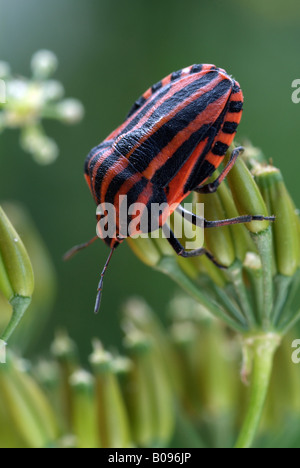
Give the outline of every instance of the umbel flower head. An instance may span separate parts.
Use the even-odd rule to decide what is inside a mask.
[[[298,318],[297,308],[293,307],[293,300],[299,283],[300,267],[300,224],[297,211],[284,183],[280,170],[266,162],[253,157],[253,147],[247,147],[242,158],[241,156],[215,194],[197,194],[194,201],[204,203],[205,218],[209,220],[226,219],[248,214],[252,215],[275,216],[275,222],[263,221],[253,221],[244,225],[240,224],[207,229],[204,231],[205,245],[219,264],[224,265],[227,269],[220,269],[204,257],[185,259],[179,258],[168,246],[162,235],[159,239],[128,239],[129,245],[142,261],[169,275],[213,314],[225,321],[228,326],[244,334],[264,332],[283,334],[293,325]]]
[[[64,331],[58,333],[51,347],[51,356],[40,358],[36,366],[29,361],[20,358],[8,348],[6,365],[0,365],[0,447],[24,448],[63,447],[81,448],[182,447],[228,447],[232,446],[245,404],[245,395],[249,389],[242,387],[236,370],[240,355],[237,338],[219,321],[215,319],[199,304],[185,295],[176,295],[169,304],[167,317],[168,327],[162,326],[156,313],[141,299],[133,298],[123,305],[122,322],[125,356],[107,351],[98,339],[93,339],[93,351],[89,358],[89,367],[84,369],[75,343]],[[274,429],[291,413],[299,418],[299,401],[300,377],[298,372],[293,372],[293,365],[286,366],[286,351],[290,356],[290,349],[282,346],[275,362],[274,384],[271,388],[269,405],[263,423],[264,439],[269,445],[274,439]],[[299,423],[291,424],[292,440],[299,441]],[[289,444],[285,436],[279,446]]]
[[[298,213],[285,185],[280,170],[268,162],[260,151],[248,144],[242,157],[241,156],[215,194],[197,194],[194,201],[204,203],[205,218],[209,220],[226,219],[244,215],[252,215],[275,216],[275,221],[253,221],[244,225],[233,225],[208,229],[204,232],[205,246],[219,264],[224,265],[225,269],[221,269],[204,257],[185,259],[178,258],[169,248],[165,239],[128,239],[129,245],[142,261],[171,277],[206,309],[211,314],[220,319],[241,335],[243,344],[244,362],[242,373],[245,382],[252,373],[252,383],[249,410],[237,444],[238,448],[251,446],[259,422],[266,395],[272,368],[273,357],[284,335],[300,317],[299,309],[295,303],[295,296],[300,283],[300,225]],[[180,241],[184,246],[184,238]]]
[[[29,152],[39,164],[49,164],[57,158],[59,152],[55,141],[46,135],[42,126],[42,120],[46,118],[58,120],[66,124],[74,124],[80,121],[84,114],[83,104],[76,99],[63,99],[65,91],[62,84],[58,81],[51,78],[58,66],[57,56],[52,52],[47,50],[40,50],[34,54],[31,60],[32,77],[28,78],[22,77],[14,77],[7,63],[0,61],[0,78],[2,85],[4,84],[0,98],[0,133],[5,129],[18,127],[21,131],[21,145],[25,151]]]

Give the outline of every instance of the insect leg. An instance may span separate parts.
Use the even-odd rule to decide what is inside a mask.
[[[104,274],[105,276],[106,271],[112,256],[115,249],[115,247],[112,247],[112,248],[100,276],[100,280],[98,285],[97,292],[96,300],[94,309],[94,313],[97,314],[99,311],[101,302],[103,286]]]
[[[186,210],[180,205],[176,209],[177,212],[181,214],[182,217],[194,225],[201,228],[209,228],[218,227],[237,224],[242,224],[247,223],[253,221],[261,221],[266,220],[271,221],[275,221],[275,216],[266,217],[259,215],[247,215],[241,216],[234,218],[229,219],[221,220],[210,221],[200,217]]]
[[[197,187],[193,190],[198,193],[212,193],[216,192],[219,186],[223,181],[226,177],[234,165],[239,155],[244,151],[244,147],[240,147],[236,148],[232,151],[230,159],[228,163],[222,172],[219,176],[214,182],[207,184],[206,185]]]
[[[63,257],[63,258],[65,261],[70,259],[78,252],[84,249],[90,245],[98,239],[100,238],[97,236],[95,236],[89,241],[79,245],[77,245],[70,249]]]
[[[211,253],[204,248],[201,248],[189,251],[186,250],[175,236],[173,232],[170,228],[165,225],[162,228],[168,241],[176,253],[178,255],[182,257],[187,258],[204,255],[210,259],[216,266],[222,269],[226,269],[228,268],[220,264],[216,261]]]

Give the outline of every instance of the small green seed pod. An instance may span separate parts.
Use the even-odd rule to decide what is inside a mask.
[[[229,173],[227,178],[235,203],[240,215],[251,215],[268,216],[266,205],[252,175],[241,158],[238,158],[235,164]],[[265,220],[261,221],[253,221],[245,225],[252,233],[257,234],[266,230],[269,226],[269,221]]]
[[[258,184],[266,194],[269,200],[271,209],[276,218],[272,227],[273,229],[275,252],[275,256],[278,273],[285,276],[293,276],[296,271],[298,266],[300,245],[298,234],[298,221],[293,202],[285,186],[281,172],[276,168],[272,166],[257,166],[254,172]]]
[[[230,230],[228,226],[216,228],[209,228],[205,229],[205,243],[208,249],[219,263],[227,267],[231,266],[235,260],[235,251]],[[219,220],[226,219],[226,214],[218,193],[212,194],[201,194],[197,195],[197,203],[204,203],[205,218],[209,220]]]
[[[56,276],[52,262],[46,246],[31,217],[26,207],[19,203],[11,202],[3,202],[3,208],[25,245],[30,258],[34,273],[35,279],[34,292],[28,313],[23,317],[21,326],[16,329],[10,341],[10,345],[17,344],[18,349],[23,351],[28,345],[33,345],[35,340],[39,339],[41,332],[46,325],[47,319],[53,308],[56,290]],[[0,307],[3,312],[3,320],[0,314],[0,329],[7,323],[11,313],[9,304]]]
[[[16,430],[31,448],[45,448],[54,444],[58,437],[58,425],[51,406],[48,400],[40,387],[18,360],[9,353],[7,362],[5,366],[0,366],[0,392],[1,400],[4,402],[11,419],[14,423]]]
[[[113,357],[107,352],[103,348],[99,341],[94,341],[94,351],[90,357],[90,361],[96,381],[96,386],[97,418],[102,448],[127,448],[132,446],[131,436],[128,417],[118,380],[114,372],[113,365]]]
[[[7,341],[18,324],[30,303],[34,287],[34,279],[33,272],[30,260],[26,250],[20,238],[1,207],[0,208],[0,290],[12,305],[13,311],[10,321],[3,333],[1,337],[2,341]]]
[[[96,405],[95,396],[94,379],[92,375],[83,369],[80,369],[73,374],[70,378],[70,382],[72,403],[72,428],[77,440],[77,448],[100,448],[100,442],[98,434],[98,426],[96,416]]]
[[[248,251],[256,252],[256,247],[247,230],[243,224],[239,224],[229,226],[230,232],[231,232],[237,258],[243,262]],[[230,191],[226,183],[224,183],[219,186],[218,192],[220,199],[225,210],[226,218],[234,218],[239,216],[239,213],[233,199]]]
[[[127,238],[127,241],[130,247],[138,258],[144,263],[149,266],[155,267],[159,262],[161,258],[161,254],[154,240],[150,238],[139,238],[133,239],[131,238]]]
[[[59,366],[59,371],[60,377],[59,381],[60,407],[61,405],[60,412],[67,423],[69,430],[71,426],[71,419],[72,407],[71,392],[69,382],[70,377],[79,367],[78,353],[76,344],[69,336],[66,332],[60,330],[56,333],[55,338],[51,346],[51,352],[58,362]]]
[[[128,376],[127,395],[127,403],[131,420],[132,429],[135,441],[142,447],[165,446],[169,443],[174,429],[174,419],[173,394],[169,377],[161,360],[161,357],[153,340],[147,335],[137,330],[132,330],[126,335],[125,344],[130,353],[133,364],[132,370]]]

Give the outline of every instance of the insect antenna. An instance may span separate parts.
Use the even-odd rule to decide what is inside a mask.
[[[77,245],[72,248],[68,251],[67,251],[63,257],[63,260],[66,261],[70,259],[78,252],[82,250],[90,245],[98,239],[100,238],[97,236],[96,236],[90,240],[89,241],[82,244]]]
[[[110,261],[113,253],[115,249],[113,246],[108,257],[106,261],[105,265],[101,274],[99,284],[98,283],[97,295],[95,305],[94,312],[96,315],[99,311],[101,302],[103,285],[103,279]]]

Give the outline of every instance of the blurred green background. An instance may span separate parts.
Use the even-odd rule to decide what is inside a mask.
[[[19,148],[17,131],[6,131],[0,140],[1,200],[20,200],[28,207],[49,249],[57,270],[58,282],[58,296],[49,324],[39,337],[36,349],[46,349],[52,339],[54,330],[59,325],[66,327],[77,342],[84,356],[90,351],[90,338],[97,334],[108,346],[120,343],[119,312],[122,301],[130,295],[142,295],[154,308],[162,313],[175,288],[171,281],[141,264],[124,244],[115,255],[106,278],[101,314],[95,318],[93,311],[96,287],[108,250],[100,241],[68,263],[62,263],[62,254],[75,244],[90,239],[95,234],[95,205],[83,178],[83,161],[90,149],[104,139],[110,131],[120,124],[134,101],[149,86],[171,72],[194,63],[212,63],[224,68],[240,82],[245,96],[245,110],[237,137],[248,137],[268,155],[281,168],[292,197],[300,204],[298,137],[300,118],[300,105],[291,103],[292,81],[300,77],[299,56],[300,32],[300,3],[296,0],[252,0],[248,3],[237,0],[185,0],[153,0],[148,2],[141,0],[0,0],[0,59],[10,63],[14,72],[29,75],[29,64],[32,53],[41,48],[53,50],[59,58],[59,68],[55,77],[63,82],[67,96],[74,96],[82,101],[86,110],[85,120],[76,127],[65,127],[58,123],[46,123],[47,134],[56,140],[60,148],[60,156],[53,165],[45,167],[39,166]]]

